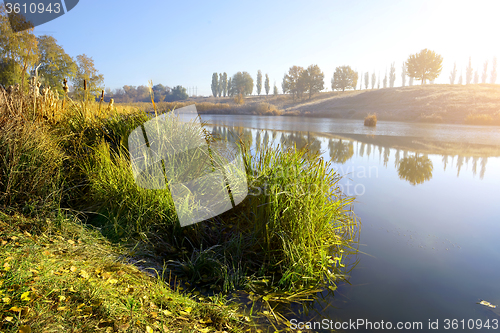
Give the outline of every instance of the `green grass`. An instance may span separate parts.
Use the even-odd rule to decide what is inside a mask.
[[[78,103],[66,98],[37,113],[30,96],[11,95],[6,98],[8,103],[0,105],[5,116],[0,119],[0,149],[4,153],[0,165],[1,176],[0,199],[6,213],[2,215],[2,239],[6,241],[2,259],[9,269],[3,270],[4,292],[10,300],[4,308],[12,319],[4,322],[9,331],[15,331],[22,325],[71,328],[84,332],[106,325],[127,325],[144,329],[159,322],[174,331],[189,330],[183,319],[155,318],[165,309],[177,316],[199,320],[200,325],[214,304],[209,302],[198,306],[168,288],[175,281],[206,295],[222,295],[235,290],[244,289],[263,296],[274,318],[278,318],[268,303],[274,300],[300,301],[326,288],[335,289],[335,282],[344,278],[347,271],[345,257],[356,238],[358,223],[351,210],[352,198],[344,197],[338,186],[339,176],[331,171],[331,165],[305,146],[301,149],[261,147],[255,154],[249,151],[248,137],[235,134],[232,140],[241,150],[250,193],[238,206],[214,218],[181,228],[169,189],[150,190],[137,186],[130,161],[128,139],[130,133],[149,119],[143,111],[123,112],[102,108],[97,102]],[[186,155],[167,177],[189,178],[225,163],[225,155],[211,149],[207,151],[212,164],[206,166],[188,159],[199,155]],[[176,145],[167,140],[205,140],[212,145],[227,145],[191,124],[183,125],[174,121],[161,142],[172,148]],[[157,279],[140,281],[145,278],[132,266],[121,263],[116,255],[147,260],[161,271]],[[232,311],[222,310],[218,318],[209,315],[217,330],[239,325]],[[21,296],[28,285],[34,287],[32,303],[22,303]],[[27,318],[16,316],[16,308],[28,307]],[[15,223],[23,213],[32,217],[29,222]],[[181,304],[170,309],[163,295]],[[93,317],[78,314],[82,308],[92,310]],[[194,206],[187,202],[182,213],[190,214]],[[183,167],[188,163],[202,167],[196,170]],[[263,112],[275,112],[267,105],[262,105]],[[144,301],[145,297],[154,304],[152,311]],[[141,290],[141,294],[127,294],[131,290]],[[28,267],[41,267],[30,273]],[[183,310],[189,304],[192,312]],[[62,211],[73,212],[63,216]]]

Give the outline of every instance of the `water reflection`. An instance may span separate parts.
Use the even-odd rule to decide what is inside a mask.
[[[420,184],[432,178],[433,165],[430,159],[426,155],[422,156],[415,154],[414,156],[406,157],[399,161],[398,168],[398,173],[400,178],[407,180],[410,184],[414,185]]]
[[[212,135],[232,141],[237,141],[241,140],[254,149],[275,145],[279,145],[285,149],[295,147],[299,149],[307,148],[313,154],[322,153],[327,151],[332,162],[338,164],[344,164],[353,158],[353,156],[370,159],[371,155],[378,154],[378,161],[387,169],[392,153],[394,157],[394,167],[400,178],[415,186],[424,183],[432,178],[434,168],[432,160],[425,154],[409,150],[359,141],[346,138],[326,138],[311,132],[302,132],[296,131],[288,132],[273,130],[261,130],[237,127],[213,126]],[[484,178],[488,156],[467,156],[463,154],[440,154],[444,172],[454,166],[458,178],[465,170],[470,170],[474,177],[479,172],[480,180]],[[434,164],[438,161],[434,160]]]
[[[353,142],[340,139],[341,140],[336,140],[330,139],[328,145],[329,149],[329,153],[331,160],[335,163],[339,163],[343,164],[349,160],[353,156],[354,150]]]

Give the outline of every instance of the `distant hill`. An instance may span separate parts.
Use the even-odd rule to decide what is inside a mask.
[[[387,120],[427,122],[460,123],[495,124],[500,125],[500,85],[492,84],[448,85],[435,85],[430,85],[390,88],[341,93],[335,96],[322,99],[318,98],[321,94],[313,101],[304,101],[284,109],[284,114],[292,114],[322,117],[331,117],[360,119],[371,113],[376,113],[379,120]]]

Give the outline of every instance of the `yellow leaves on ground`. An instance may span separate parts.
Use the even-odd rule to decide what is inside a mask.
[[[6,297],[2,298],[2,301],[7,304],[10,304],[11,302],[11,298],[9,297]]]
[[[173,314],[171,311],[167,310],[163,310],[163,314],[167,316],[172,316]]]
[[[21,296],[21,301],[25,301],[27,302],[31,300],[30,296],[29,298],[30,293],[31,292],[28,291],[24,292]]]
[[[152,328],[150,326],[146,326],[146,333],[153,333],[154,332]]]
[[[89,273],[84,270],[81,270],[79,274],[78,274],[81,278],[88,279],[90,277]]]
[[[20,326],[19,329],[19,333],[31,333],[31,327],[27,325],[22,325],[24,326]]]

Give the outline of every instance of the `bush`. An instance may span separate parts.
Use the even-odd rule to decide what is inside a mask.
[[[244,103],[245,101],[243,95],[241,94],[239,94],[234,97],[234,102],[239,105],[245,104]]]
[[[500,117],[497,117],[496,122],[495,120],[491,115],[483,114],[470,114],[465,118],[465,122],[466,124],[479,125],[492,125],[500,123]]]
[[[262,115],[279,115],[281,114],[281,110],[278,110],[275,105],[274,105],[267,103],[260,103],[255,107],[254,112],[255,114]]]
[[[375,114],[372,114],[365,117],[364,122],[364,126],[366,126],[375,127],[377,123],[377,118]]]

